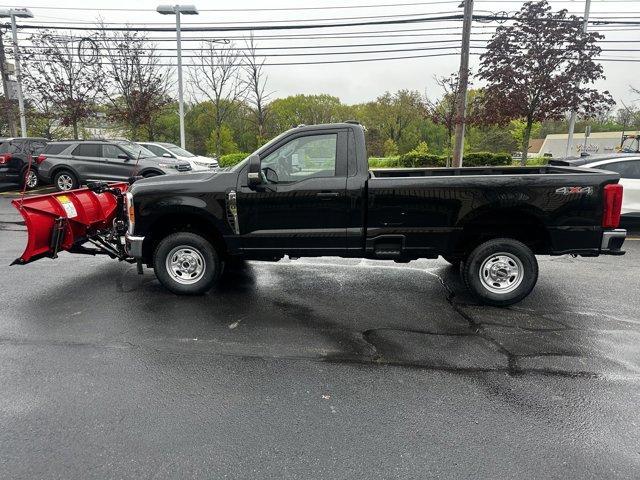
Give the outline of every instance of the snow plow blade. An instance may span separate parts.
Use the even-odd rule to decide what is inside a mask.
[[[28,236],[27,245],[22,255],[10,265],[29,263],[41,258],[57,258],[58,251],[68,251],[79,247],[86,242],[87,237],[110,228],[117,213],[118,204],[115,196],[108,192],[96,193],[88,188],[35,196],[13,200],[12,204],[21,214],[24,219]],[[127,183],[109,184],[109,187],[118,188],[124,193],[128,187]]]

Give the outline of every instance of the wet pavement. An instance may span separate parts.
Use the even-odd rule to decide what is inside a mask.
[[[640,464],[640,241],[627,241],[627,256],[598,258],[540,257],[540,279],[534,292],[517,306],[505,309],[480,306],[464,290],[455,271],[442,260],[422,260],[407,264],[326,258],[268,263],[252,262],[225,273],[222,286],[201,297],[177,297],[163,290],[149,269],[140,277],[133,266],[108,259],[62,254],[58,260],[42,260],[26,266],[7,266],[22,250],[26,236],[18,215],[9,206],[7,197],[0,197],[0,306],[0,477],[7,478],[382,478],[637,478]]]

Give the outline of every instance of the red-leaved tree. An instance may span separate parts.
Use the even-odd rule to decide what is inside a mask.
[[[592,116],[604,109],[609,109],[614,102],[608,91],[600,92],[590,86],[596,81],[604,78],[602,66],[594,60],[602,51],[596,42],[604,37],[596,32],[583,32],[581,19],[568,15],[567,10],[553,11],[546,1],[525,3],[511,25],[498,27],[485,52],[482,56],[478,77],[488,83],[483,94],[482,121],[489,124],[504,124],[513,119],[524,119],[525,125],[522,147],[522,164],[525,165],[532,126],[535,121],[556,120],[563,118],[568,111],[574,110],[586,117]]]

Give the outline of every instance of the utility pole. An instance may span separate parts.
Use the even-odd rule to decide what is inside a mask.
[[[4,9],[4,8],[0,10],[0,18],[10,18],[12,31],[13,47],[14,51],[15,73],[17,82],[16,85],[16,91],[18,99],[22,136],[27,137],[26,119],[23,96],[22,92],[21,77],[20,55],[19,53],[17,33],[16,18],[31,18],[34,16],[28,8],[12,8]]]
[[[17,137],[17,131],[15,119],[13,112],[12,99],[10,98],[9,87],[9,77],[6,71],[6,59],[3,40],[2,36],[4,32],[0,32],[0,71],[2,79],[4,99],[3,111],[5,109],[9,130],[10,137]]]
[[[568,135],[567,143],[565,151],[565,158],[568,158],[573,146],[573,138],[575,127],[577,113],[574,109],[571,113],[570,117]],[[583,24],[583,32],[586,33],[588,29],[588,21],[590,12],[590,8],[591,0],[585,0],[585,8]]]
[[[461,54],[458,87],[456,98],[456,119],[455,138],[452,167],[461,167],[463,159],[466,113],[469,66],[470,38],[473,18],[473,0],[465,0],[460,6],[464,5],[464,12]]]
[[[25,109],[21,81],[22,83],[19,52],[17,34],[16,20],[16,15],[12,13],[11,18],[13,44],[14,50],[15,72],[17,83],[17,93],[22,137],[27,137],[27,131]]]

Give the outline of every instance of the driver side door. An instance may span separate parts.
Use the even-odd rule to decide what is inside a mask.
[[[346,233],[348,218],[348,206],[346,192],[347,170],[347,131],[338,129],[296,133],[286,138],[267,152],[261,154],[263,183],[257,187],[251,188],[247,186],[246,174],[240,175],[237,199],[239,226],[243,249],[248,252],[292,254],[340,255],[346,253]]]

